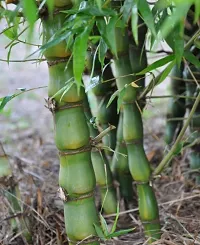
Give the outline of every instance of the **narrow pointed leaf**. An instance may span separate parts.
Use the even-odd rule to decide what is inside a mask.
[[[93,224],[96,232],[99,238],[100,238],[105,241],[106,239],[106,237],[105,237],[101,228],[102,227],[97,226],[99,225]]]
[[[153,15],[148,4],[146,0],[139,0],[138,3],[138,8],[145,23],[150,30],[153,35],[156,36],[156,31],[154,21]]]
[[[131,17],[131,24],[133,36],[135,41],[136,45],[138,45],[138,11],[136,3],[132,8]]]
[[[2,98],[0,98],[0,111],[5,107],[7,103],[15,97],[16,97],[16,94],[11,95],[7,96],[6,96]]]
[[[158,81],[156,85],[157,85],[164,81],[166,78],[170,73],[176,62],[176,60],[173,60],[165,69],[161,74],[161,76],[160,76]]]
[[[119,210],[120,212],[119,206],[119,202],[118,202],[116,215],[114,223],[111,230],[111,234],[115,232],[117,226],[117,222],[119,217]]]
[[[109,234],[107,238],[111,238],[116,237],[127,234],[128,233],[133,231],[134,229],[135,231],[135,228],[131,228],[129,229],[122,230],[115,232],[114,232],[110,234]]]
[[[83,32],[76,37],[73,48],[73,66],[74,76],[79,89],[81,85],[82,75],[82,74],[84,70],[85,60],[87,49],[87,45],[90,32],[93,25],[92,23],[92,26],[88,26]]]
[[[199,60],[195,55],[188,51],[185,51],[184,54],[184,56],[186,59],[188,61],[195,66],[195,67],[200,68],[200,61]]]
[[[171,61],[175,59],[175,58],[174,54],[172,54],[160,59],[161,60],[156,61],[140,72],[136,74],[139,75],[141,75],[146,74],[146,73],[156,69],[163,66]]]
[[[38,17],[38,13],[36,12],[38,12],[35,0],[22,0],[23,12],[30,25],[33,26],[33,25],[36,21]]]
[[[119,90],[118,90],[114,92],[110,98],[106,106],[107,109],[113,101],[119,94]]]
[[[103,233],[104,233],[104,234],[106,238],[109,232],[108,231],[108,227],[106,222],[103,216],[102,215],[101,213],[100,216],[100,221]]]

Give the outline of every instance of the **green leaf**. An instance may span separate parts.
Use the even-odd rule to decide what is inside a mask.
[[[138,0],[125,0],[123,5],[121,9],[123,19],[125,23],[127,23],[131,15],[132,10],[133,6],[136,6],[137,9],[137,4]],[[138,16],[138,13],[137,14]]]
[[[138,3],[138,8],[143,19],[145,23],[150,30],[153,35],[156,36],[156,31],[154,21],[153,15],[148,4],[146,0],[139,0]]]
[[[105,237],[107,237],[108,233],[109,235],[108,228],[107,224],[104,218],[100,212],[100,221],[103,233],[104,233]]]
[[[200,68],[200,62],[198,58],[193,54],[189,51],[185,51],[184,54],[185,59],[195,66],[195,67]]]
[[[133,231],[134,230],[136,229],[134,228],[129,228],[131,229],[127,229],[116,231],[118,232],[110,233],[107,237],[107,238],[111,238],[116,237],[127,234],[128,233]]]
[[[115,29],[118,16],[114,16],[112,17],[111,17],[108,24],[107,25],[104,18],[101,18],[97,19],[97,26],[100,33],[107,45],[110,49],[112,53],[116,58],[117,56],[117,51],[116,40]]]
[[[174,29],[174,48],[175,56],[178,67],[180,67],[180,66],[182,59],[184,51],[184,26],[182,21],[178,23]]]
[[[131,24],[133,36],[135,41],[136,45],[138,45],[138,11],[136,3],[132,8],[131,15]]]
[[[111,234],[115,232],[117,226],[117,222],[119,217],[120,208],[119,207],[119,202],[118,202],[116,215],[114,223],[111,230]]]
[[[101,38],[100,40],[98,52],[98,58],[100,62],[102,67],[104,66],[104,62],[106,55],[107,50],[108,48],[104,40]]]
[[[161,75],[159,77],[158,82],[157,80],[156,85],[160,84],[163,80],[164,81],[171,71],[174,66],[175,66],[176,60],[174,60],[164,69],[166,70],[162,71]]]
[[[106,106],[107,109],[113,101],[119,94],[119,90],[118,90],[114,92],[111,96]]]
[[[120,111],[120,110],[123,100],[124,94],[125,96],[126,89],[128,85],[124,85],[126,86],[120,91],[119,92],[117,103],[117,113],[121,112]]]
[[[82,74],[84,70],[86,53],[87,51],[87,46],[89,35],[93,26],[94,22],[93,21],[92,25],[86,27],[84,31],[76,37],[73,48],[73,68],[75,80],[78,86],[78,90],[80,88],[82,79]]]
[[[173,151],[173,155],[175,155],[175,156],[180,154],[182,151],[184,144],[184,142],[179,142],[174,152]]]
[[[16,43],[12,43],[9,47],[9,49],[7,55],[7,63],[9,64],[10,57],[11,53],[13,47],[19,43],[20,42],[14,42]]]
[[[2,98],[0,98],[0,111],[5,107],[7,103],[15,97],[16,97],[16,94],[11,95],[9,97],[9,95]]]
[[[104,242],[106,239],[106,237],[105,237],[101,228],[99,225],[93,224],[96,232],[99,238],[101,238]]]
[[[187,15],[187,13],[191,5],[191,1],[178,1],[176,5],[175,6],[174,10],[170,16],[169,14],[163,23],[160,29],[161,33],[162,33],[162,37],[164,38],[169,35],[171,31],[177,23],[178,22],[183,20]]]
[[[34,26],[33,25],[36,21],[38,17],[38,13],[36,4],[35,0],[22,0],[23,12],[26,18],[30,25],[30,26]]]
[[[194,2],[195,8],[195,15],[194,22],[197,23],[200,17],[200,1],[199,0],[195,0]]]
[[[156,69],[163,66],[171,61],[175,59],[175,58],[174,54],[170,54],[172,55],[169,55],[165,57],[160,59],[161,60],[156,61],[140,72],[138,73],[135,74],[137,75],[142,75],[146,74],[146,73]]]

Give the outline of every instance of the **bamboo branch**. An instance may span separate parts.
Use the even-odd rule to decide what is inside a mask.
[[[178,145],[182,139],[186,130],[188,127],[198,106],[200,101],[200,92],[199,92],[195,102],[193,106],[186,122],[179,134],[174,144],[171,149],[160,163],[156,168],[153,173],[153,176],[160,174],[164,168],[170,162],[174,156],[174,154],[178,146]]]

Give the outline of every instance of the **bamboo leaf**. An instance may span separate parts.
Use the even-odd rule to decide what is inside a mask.
[[[182,59],[184,51],[184,28],[183,21],[182,21],[178,23],[174,29],[174,49],[176,61],[179,67],[180,67],[180,66]]]
[[[78,86],[78,90],[80,88],[82,79],[82,74],[84,70],[85,60],[87,50],[87,46],[89,35],[91,31],[92,25],[93,27],[94,22],[89,26],[87,26],[85,30],[80,34],[76,37],[73,48],[73,68],[75,80]]]
[[[108,233],[109,235],[108,228],[107,224],[104,218],[100,212],[100,221],[103,233],[104,233],[105,237],[107,237]]]
[[[145,23],[150,30],[153,35],[156,36],[156,31],[154,21],[153,15],[148,4],[146,0],[139,0],[138,3],[138,8]]]
[[[100,40],[98,53],[98,57],[102,67],[104,66],[104,62],[106,54],[108,48],[104,40],[101,38]]]
[[[176,1],[176,4],[174,10],[170,16],[169,14],[163,23],[160,29],[161,33],[162,33],[162,37],[164,38],[169,35],[171,31],[177,23],[178,22],[182,20],[186,17],[188,11],[191,5],[191,1]]]
[[[14,42],[16,43],[12,43],[9,47],[9,49],[7,55],[7,63],[9,64],[10,57],[11,53],[13,47],[19,43],[20,42]]]
[[[163,66],[171,61],[175,59],[175,58],[174,54],[172,54],[160,59],[161,60],[156,61],[140,72],[135,74],[138,75],[142,75],[146,74],[146,73],[156,69]]]
[[[36,21],[38,17],[36,2],[33,0],[22,0],[23,12],[26,18],[30,25],[30,26],[34,26],[33,25]]]
[[[195,55],[188,51],[185,51],[184,54],[185,59],[195,66],[195,67],[200,68],[200,61],[199,60]]]
[[[124,88],[120,91],[119,92],[117,103],[117,113],[121,112],[120,111],[120,110],[123,100],[124,94],[125,96],[126,89],[128,85],[126,84]]]
[[[118,90],[114,92],[110,98],[106,106],[107,109],[113,101],[119,94],[119,90]]]
[[[119,202],[118,202],[116,215],[114,223],[111,230],[111,234],[113,234],[115,231],[117,226],[117,222],[119,217],[120,208],[119,207]]]
[[[198,20],[199,20],[200,16],[200,1],[199,0],[195,0],[194,2],[195,8],[195,15],[194,18],[195,16],[194,21],[196,24]]]
[[[0,111],[3,110],[3,109],[9,101],[13,99],[15,96],[16,98],[16,94],[12,94],[14,95],[9,95],[2,98],[0,98]]]
[[[155,84],[157,85],[161,83],[161,82],[165,80],[165,79],[169,74],[174,66],[176,62],[176,60],[173,60],[165,69],[161,74],[159,78],[157,83]]]
[[[105,18],[101,18],[97,19],[97,26],[99,31],[105,42],[110,49],[113,54],[113,55],[117,57],[117,53],[116,40],[115,30],[116,22],[118,17],[116,16],[112,16],[114,17],[111,17],[108,24],[107,25],[104,19]]]
[[[116,237],[127,234],[128,233],[133,231],[134,229],[135,231],[135,228],[131,228],[129,229],[119,230],[119,231],[111,233],[107,236],[107,238],[111,238]]]
[[[101,238],[104,242],[106,239],[106,237],[105,237],[101,228],[99,225],[93,224],[96,232],[99,238]]]
[[[136,45],[138,45],[138,11],[136,3],[132,8],[131,15],[131,24],[133,36],[135,41]]]

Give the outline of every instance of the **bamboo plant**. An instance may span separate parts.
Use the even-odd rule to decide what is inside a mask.
[[[123,134],[124,140],[127,146],[129,168],[132,176],[137,186],[138,197],[140,218],[144,225],[145,233],[148,238],[150,242],[160,238],[160,228],[158,208],[156,198],[152,187],[150,184],[151,171],[150,166],[143,147],[143,126],[141,116],[141,112],[138,105],[137,101],[137,89],[130,85],[134,81],[132,75],[132,69],[129,56],[129,43],[128,39],[127,32],[120,28],[116,28],[117,41],[116,45],[117,49],[117,57],[113,57],[111,67],[116,80],[119,91],[125,91],[122,98],[124,118],[123,119]]]
[[[71,53],[66,47],[65,41],[63,41],[46,50],[44,54],[47,60],[49,72],[48,98],[48,106],[53,114],[55,126],[55,142],[59,151],[60,163],[59,181],[60,189],[64,202],[65,225],[69,241],[69,245],[83,241],[88,244],[94,245],[99,244],[96,238],[96,233],[94,228],[94,224],[98,224],[98,215],[95,207],[94,194],[94,189],[96,184],[94,172],[91,159],[91,151],[90,136],[86,118],[84,113],[83,100],[85,95],[82,86],[79,92],[74,82],[67,91],[60,93],[60,91],[66,86],[66,82],[74,78],[73,69],[73,59],[70,59]],[[65,15],[58,10],[70,9],[72,3],[67,0],[63,1],[55,0],[53,6],[57,9],[54,13],[53,18],[45,15],[42,19],[43,26],[44,44],[50,39],[53,34],[61,28],[65,20]]]

